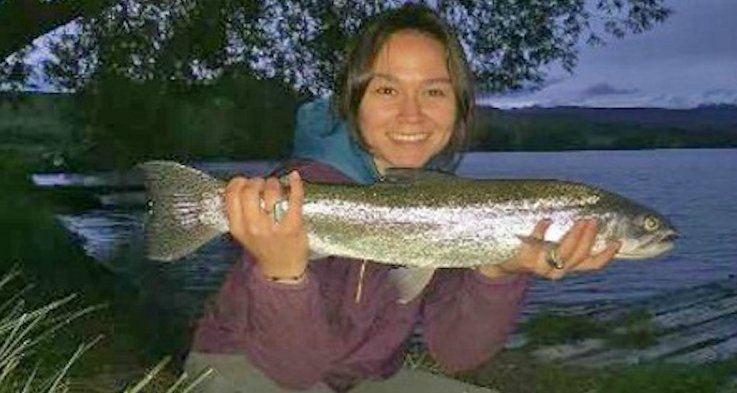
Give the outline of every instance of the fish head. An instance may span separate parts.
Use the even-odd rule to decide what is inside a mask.
[[[635,205],[616,213],[607,231],[607,237],[619,240],[622,244],[615,258],[636,260],[654,258],[662,255],[674,248],[674,242],[679,236],[678,230],[666,217],[650,209]]]

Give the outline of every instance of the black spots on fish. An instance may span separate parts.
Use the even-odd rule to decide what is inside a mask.
[[[374,206],[395,207],[448,207],[492,205],[531,207],[545,206],[549,208],[597,208],[601,206],[612,206],[618,204],[617,197],[595,187],[568,181],[541,179],[473,179],[454,176],[440,172],[415,170],[391,170],[383,180],[370,185],[338,185],[310,184],[306,190],[306,199],[342,200]]]

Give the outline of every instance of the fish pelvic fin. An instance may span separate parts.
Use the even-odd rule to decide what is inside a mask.
[[[542,244],[546,249],[558,247],[559,243],[542,239],[527,235],[515,235],[522,243],[527,244],[533,245]]]
[[[212,239],[228,231],[228,226],[223,197],[224,182],[196,169],[171,161],[149,161],[136,166],[142,171],[148,200],[146,217],[144,223],[147,258],[159,261],[172,261],[187,256]]]
[[[417,298],[431,280],[435,272],[436,268],[398,268],[393,270],[389,274],[389,280],[397,289],[399,293],[398,303],[402,304],[406,304]]]

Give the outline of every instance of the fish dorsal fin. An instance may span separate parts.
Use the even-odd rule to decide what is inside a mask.
[[[379,180],[379,183],[395,185],[413,185],[443,182],[448,182],[449,180],[458,179],[458,177],[448,172],[444,172],[436,170],[405,168],[389,168]]]
[[[397,289],[399,293],[398,303],[405,304],[410,302],[418,296],[431,280],[435,272],[436,268],[396,268],[389,273],[389,280]]]

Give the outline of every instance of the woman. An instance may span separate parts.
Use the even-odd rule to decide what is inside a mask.
[[[277,178],[232,178],[225,191],[231,234],[245,249],[245,258],[230,271],[215,301],[200,322],[188,361],[189,371],[212,365],[218,375],[210,391],[287,391],[293,389],[348,391],[362,381],[387,379],[400,370],[406,345],[416,323],[422,323],[424,340],[436,361],[451,372],[478,366],[501,349],[515,322],[530,274],[557,280],[570,271],[602,269],[615,255],[619,244],[612,243],[600,254],[590,255],[597,229],[594,221],[578,220],[551,255],[539,241],[523,245],[514,259],[472,270],[440,270],[420,296],[407,304],[397,303],[397,292],[386,279],[390,266],[333,257],[308,262],[307,239],[301,216],[302,178],[310,181],[372,183],[390,167],[453,169],[469,128],[473,103],[471,77],[461,46],[443,21],[429,9],[418,5],[408,5],[378,16],[362,29],[347,57],[342,75],[338,77],[333,104],[340,117],[330,121],[330,107],[323,101],[312,102],[299,110],[294,160],[285,166],[289,174],[288,212],[280,222],[274,222],[270,213],[282,193]],[[543,239],[550,221],[542,221],[530,236]]]

